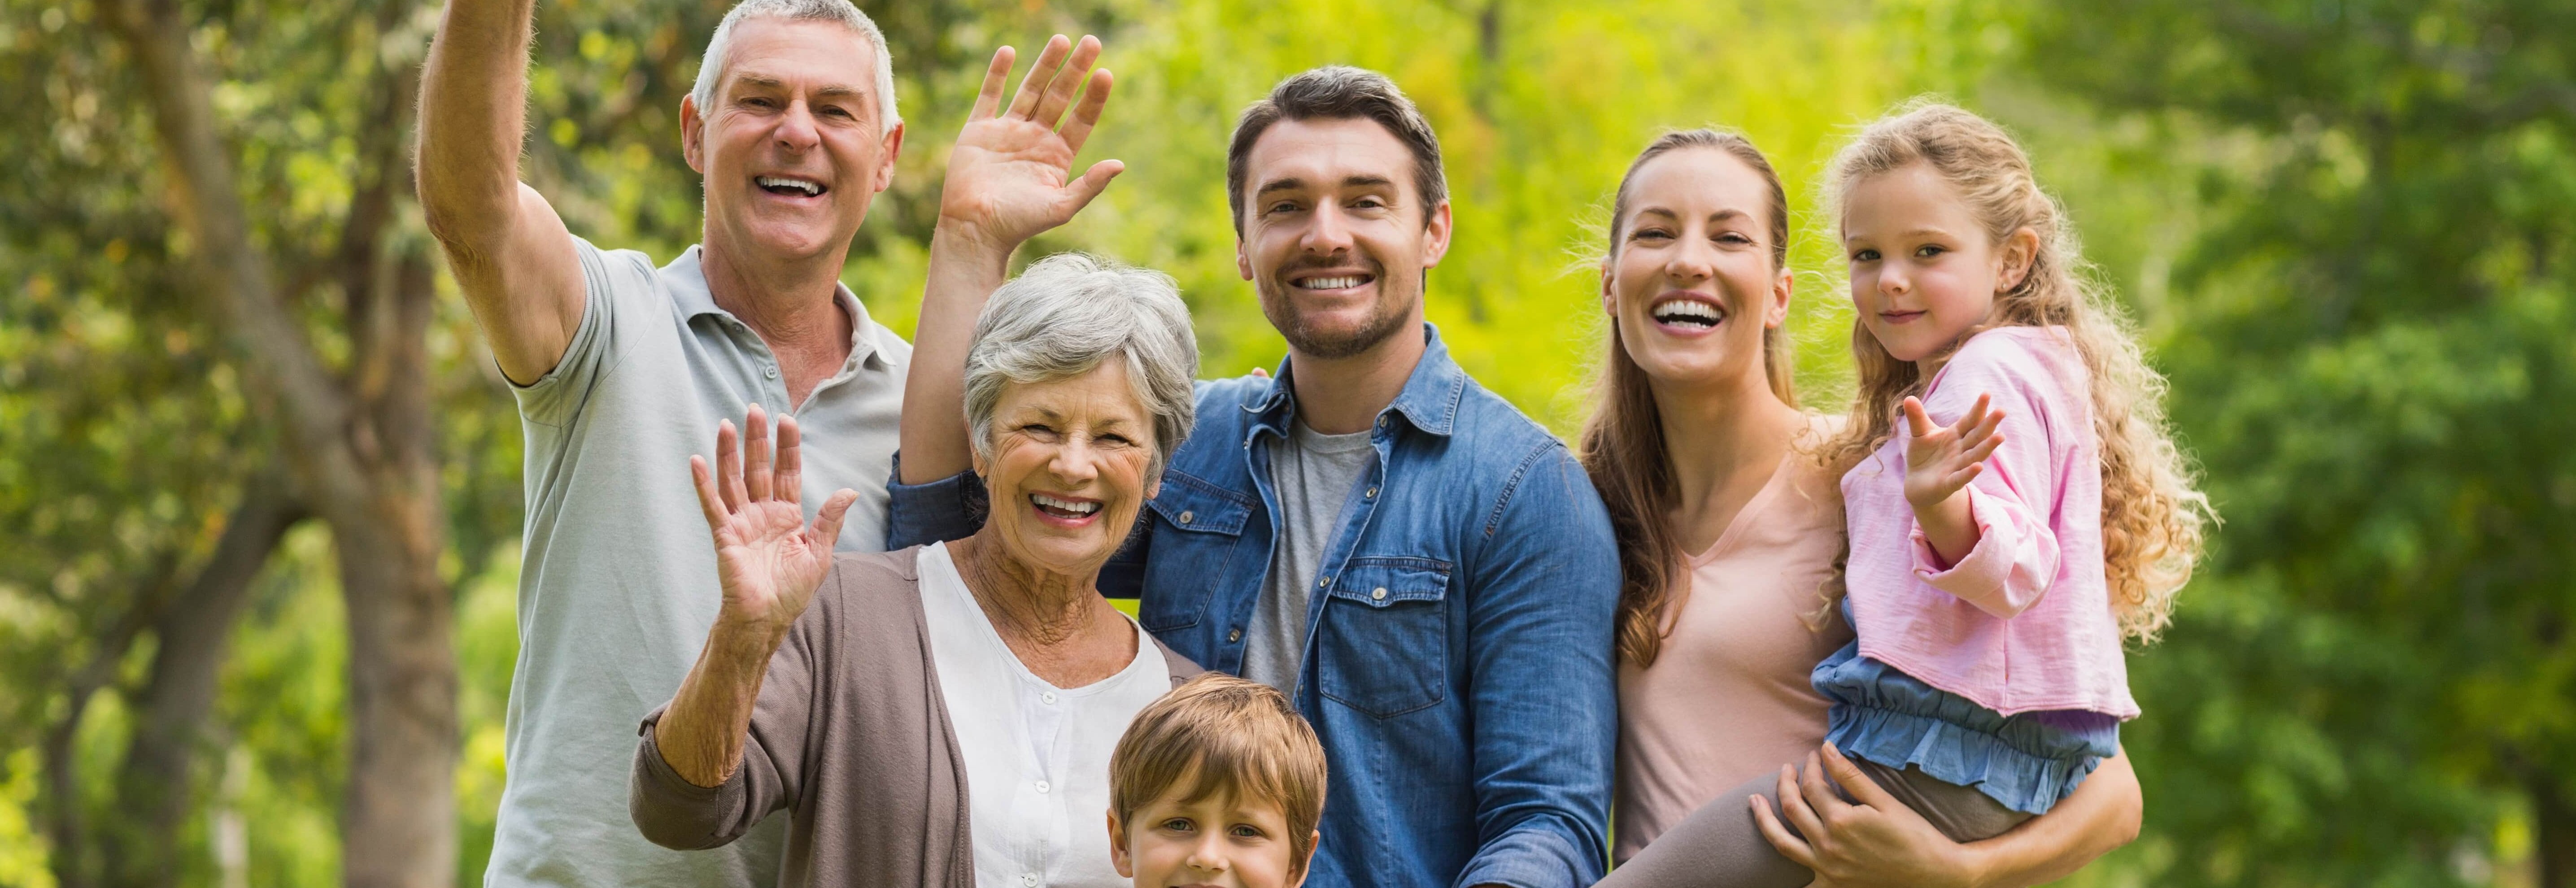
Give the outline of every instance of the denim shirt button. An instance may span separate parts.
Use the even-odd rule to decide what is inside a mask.
[[[1383,587],[1376,587],[1371,594],[1372,599],[1377,600],[1384,600],[1387,595],[1387,590]]]
[[[1373,499],[1375,495],[1378,491],[1377,487],[1372,486],[1366,489],[1364,493],[1364,499]]]
[[[1227,636],[1227,641],[1231,643],[1240,641],[1242,634],[1240,629],[1230,630]]]
[[[1194,512],[1184,510],[1178,517],[1177,521],[1181,524],[1190,524],[1194,519]]]
[[[1327,576],[1319,579],[1319,588],[1329,588],[1332,581],[1331,577]]]

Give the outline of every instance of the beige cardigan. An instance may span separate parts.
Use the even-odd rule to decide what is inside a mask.
[[[918,584],[916,548],[884,554],[843,554],[770,662],[754,710],[742,762],[728,782],[713,788],[693,786],[670,767],[654,744],[658,707],[643,720],[630,783],[630,815],[646,837],[659,845],[684,850],[715,848],[737,839],[772,811],[790,809],[793,817],[780,880],[787,886],[838,885],[974,888],[966,773],[937,680]],[[1202,670],[1158,641],[1175,686]]]

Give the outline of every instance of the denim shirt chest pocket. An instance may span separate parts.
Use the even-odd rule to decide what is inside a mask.
[[[1198,625],[1224,579],[1263,570],[1267,565],[1246,559],[1267,554],[1249,551],[1260,547],[1242,546],[1242,537],[1255,505],[1251,499],[1175,469],[1166,471],[1158,495],[1149,502],[1154,526],[1142,589],[1152,590],[1139,600],[1138,622],[1146,629],[1157,633]]]
[[[1318,689],[1323,696],[1374,718],[1388,718],[1428,708],[1446,700],[1449,647],[1448,591],[1451,563],[1422,557],[1354,557],[1328,582],[1314,642]]]

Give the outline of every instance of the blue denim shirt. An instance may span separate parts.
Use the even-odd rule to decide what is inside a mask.
[[[1495,884],[1532,888],[1586,887],[1603,876],[1616,727],[1613,635],[1620,576],[1607,512],[1564,444],[1466,375],[1426,323],[1427,351],[1396,400],[1379,415],[1373,435],[1378,456],[1318,567],[1296,704],[1318,733],[1329,759],[1328,797],[1309,884],[1321,888],[1414,888]],[[1207,667],[1239,674],[1245,637],[1272,558],[1276,501],[1268,458],[1294,421],[1289,367],[1284,362],[1275,380],[1251,376],[1198,384],[1196,431],[1172,456],[1155,499],[1099,581],[1105,595],[1138,598],[1140,622],[1176,651]],[[924,485],[891,484],[890,548],[970,535],[984,516],[983,489],[971,473]]]

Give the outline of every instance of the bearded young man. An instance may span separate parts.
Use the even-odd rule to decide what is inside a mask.
[[[526,438],[526,521],[519,598],[521,637],[506,722],[507,774],[487,886],[766,886],[776,883],[786,817],[720,849],[683,853],[651,845],[629,819],[627,782],[640,719],[680,686],[719,612],[716,564],[685,467],[692,455],[712,454],[719,423],[758,403],[797,420],[805,439],[802,501],[819,506],[836,487],[861,491],[836,548],[874,552],[886,537],[886,488],[911,349],[837,281],[874,195],[890,186],[904,135],[882,32],[846,0],[744,0],[715,29],[692,93],[678,107],[686,162],[704,177],[704,241],[658,269],[642,252],[600,249],[572,234],[541,193],[518,181],[533,0],[449,0],[424,73],[416,182],[426,218],[520,406]],[[1076,109],[1064,128],[1026,126],[1001,143],[971,126],[959,142],[992,164],[1070,157],[1101,107],[1096,100]],[[1057,185],[1047,196],[1065,217],[1107,183],[1107,174]]]
[[[1322,836],[1308,885],[1585,887],[1602,876],[1616,727],[1612,639],[1620,578],[1609,521],[1584,472],[1557,439],[1466,376],[1422,316],[1425,278],[1447,250],[1452,227],[1436,136],[1414,106],[1382,75],[1335,66],[1291,76],[1241,117],[1229,153],[1229,193],[1238,239],[1238,265],[1290,352],[1276,374],[1199,383],[1197,432],[1173,455],[1147,519],[1098,582],[1106,594],[1138,596],[1140,623],[1193,661],[1287,690],[1323,740],[1331,765]],[[894,546],[967,536],[986,514],[985,492],[972,474],[956,388],[977,311],[1003,279],[1012,249],[1049,226],[1008,222],[1009,188],[951,178],[944,193],[891,503]]]

